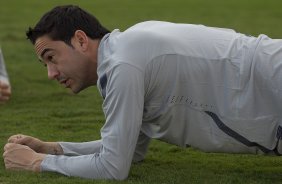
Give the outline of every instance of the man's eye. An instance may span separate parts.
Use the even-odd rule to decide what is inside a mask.
[[[52,61],[53,60],[53,56],[49,56],[47,57],[48,61]]]

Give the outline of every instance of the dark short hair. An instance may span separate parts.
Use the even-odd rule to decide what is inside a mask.
[[[103,27],[95,17],[89,13],[77,6],[71,5],[66,5],[64,6],[58,6],[43,15],[43,16],[39,21],[34,28],[29,27],[26,33],[27,38],[34,44],[38,38],[45,35],[49,36],[52,40],[56,40],[56,41],[60,40],[65,42],[66,44],[71,45],[71,40],[76,30],[81,30],[85,32],[87,36],[93,39],[100,39],[106,34],[110,31]]]

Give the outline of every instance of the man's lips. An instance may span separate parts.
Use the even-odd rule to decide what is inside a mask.
[[[70,84],[69,83],[69,79],[63,79],[58,82],[62,85],[64,85],[64,87],[68,88]]]

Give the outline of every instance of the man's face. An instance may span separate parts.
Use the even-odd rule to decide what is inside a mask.
[[[75,93],[79,92],[85,88],[91,85],[91,66],[87,60],[87,57],[80,50],[75,48],[68,45],[62,41],[55,41],[51,40],[48,36],[42,36],[37,39],[35,43],[35,50],[37,55],[42,63],[47,67],[48,73],[48,78],[52,80],[56,80],[62,85],[67,88],[69,88]]]

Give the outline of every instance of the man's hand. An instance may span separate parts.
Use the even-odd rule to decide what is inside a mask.
[[[33,150],[27,146],[13,143],[7,143],[4,148],[4,152],[3,156],[6,169],[17,170],[27,170],[36,172],[40,172],[41,164],[46,155],[45,154],[37,153]]]
[[[1,81],[0,82],[0,102],[5,102],[9,100],[11,95],[11,89],[10,85]]]
[[[54,142],[47,142],[41,141],[41,140],[30,136],[19,134],[11,136],[8,140],[8,143],[14,143],[28,146],[30,148],[36,152],[39,153],[49,154],[56,155],[62,155],[63,153],[63,151],[61,147],[58,143]]]

